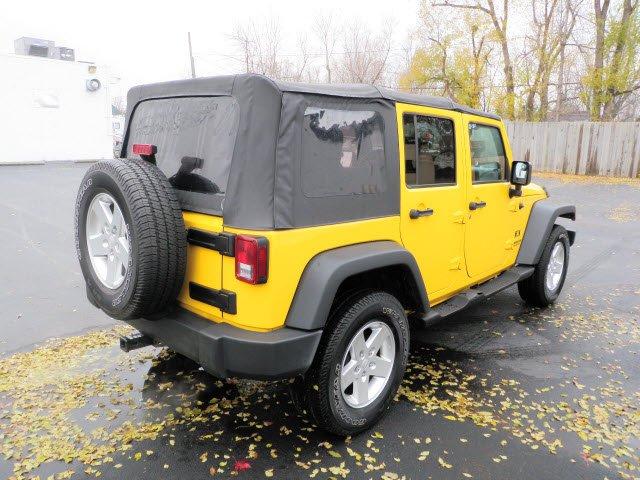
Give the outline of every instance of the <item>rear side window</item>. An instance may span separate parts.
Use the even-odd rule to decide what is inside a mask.
[[[303,126],[301,173],[302,189],[305,196],[314,197],[379,193],[386,190],[386,174],[384,140],[384,123],[381,113],[370,110],[343,110],[311,106],[304,111]]]
[[[469,123],[469,134],[471,151],[472,169],[472,177],[473,183],[477,183],[498,182],[505,181],[507,177],[507,165],[505,151],[500,131],[497,127],[473,123]]]
[[[168,178],[173,187],[182,191],[206,194],[223,194],[226,190],[239,121],[239,110],[237,102],[231,97],[184,97],[148,100],[140,103],[135,110],[130,123],[127,150],[127,156],[132,157],[132,146],[137,143],[157,145],[156,161],[158,166]]]

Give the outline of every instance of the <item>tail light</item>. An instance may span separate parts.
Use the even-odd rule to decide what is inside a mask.
[[[256,237],[244,235],[237,235],[235,239],[235,274],[237,279],[250,284],[261,284],[266,283],[268,275],[268,240],[263,237]]]

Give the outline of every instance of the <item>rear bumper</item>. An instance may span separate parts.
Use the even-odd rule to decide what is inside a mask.
[[[323,331],[304,331],[286,327],[268,332],[256,332],[245,330],[223,323],[216,323],[203,318],[183,309],[178,309],[174,313],[158,320],[135,319],[126,321],[146,336],[197,362],[208,372],[221,378],[238,377],[261,379],[274,379],[291,377],[305,372],[311,365]]]

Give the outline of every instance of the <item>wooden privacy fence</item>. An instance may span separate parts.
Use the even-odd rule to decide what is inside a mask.
[[[637,178],[640,173],[640,122],[506,122],[514,160],[527,160],[531,162],[535,170],[575,174],[598,175]]]

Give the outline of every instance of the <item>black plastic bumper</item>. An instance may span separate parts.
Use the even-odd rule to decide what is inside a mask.
[[[261,379],[274,379],[291,377],[305,372],[312,362],[323,331],[304,331],[285,327],[280,329],[268,332],[256,332],[245,330],[223,323],[216,323],[203,318],[183,309],[179,309],[171,315],[157,320],[129,320],[128,323],[152,339],[197,362],[208,372],[221,378],[238,377]]]

